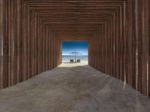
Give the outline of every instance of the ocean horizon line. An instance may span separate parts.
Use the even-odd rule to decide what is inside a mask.
[[[61,55],[64,56],[75,56],[73,55]],[[80,56],[89,56],[87,55],[77,55]]]

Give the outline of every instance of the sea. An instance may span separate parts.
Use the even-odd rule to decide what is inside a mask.
[[[75,61],[75,56],[71,55],[62,55],[62,62],[70,62],[71,59],[74,59]],[[83,55],[81,56],[77,56],[76,59],[80,59],[81,63],[83,61],[85,61],[83,62],[88,61],[88,56],[87,55]]]

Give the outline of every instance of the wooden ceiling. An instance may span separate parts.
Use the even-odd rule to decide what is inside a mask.
[[[123,13],[122,12],[127,1],[125,0],[24,0],[23,5],[24,8],[25,6],[27,10],[28,8],[28,13],[30,14],[30,18],[34,17],[38,18],[41,22],[41,24],[42,24],[50,30],[55,32],[59,35],[63,35],[67,33],[67,34],[71,35],[90,35],[90,36],[102,29],[103,26],[108,24],[108,23],[112,22],[114,17],[118,18],[118,20],[120,20]]]

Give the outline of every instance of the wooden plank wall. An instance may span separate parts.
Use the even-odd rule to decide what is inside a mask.
[[[149,14],[150,10],[149,6],[150,2],[149,0],[129,0],[126,2],[124,2],[120,8],[119,12],[116,12],[113,16],[112,20],[108,21],[103,25],[102,29],[102,33],[97,36],[97,40],[92,40],[91,43],[90,50],[90,54],[94,55],[90,55],[90,65],[95,68],[107,74],[115,77],[131,85],[131,86],[145,95],[150,96],[150,58],[149,60],[150,54],[150,16]]]
[[[143,0],[145,1],[139,0],[136,3],[137,10],[136,8],[137,15],[136,16],[137,22],[136,26],[137,30],[137,40],[138,44],[137,42],[138,50],[138,76],[137,80],[138,82],[137,89],[142,92],[142,93],[146,95],[150,95],[150,84],[149,86],[150,81],[149,77],[150,75],[149,68],[150,64],[149,62],[150,50],[149,52],[150,44],[150,18],[149,14],[150,10],[149,6],[150,2],[149,0]]]
[[[39,20],[38,14],[34,13],[31,10],[30,12],[26,2],[21,2],[24,0],[0,0],[0,88],[5,88],[13,85],[28,79],[42,72],[55,68],[60,62],[57,61],[56,53],[58,52],[58,44],[54,44],[55,38],[54,40],[55,36],[54,32],[49,33],[49,29],[44,25],[40,19]]]

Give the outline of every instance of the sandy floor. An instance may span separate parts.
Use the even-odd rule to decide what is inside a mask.
[[[129,86],[114,78],[108,76],[88,66],[84,63],[85,64],[63,64],[54,70],[45,72],[29,80],[7,89],[1,90],[0,93],[0,112],[150,112],[150,99],[144,96],[137,92]]]

